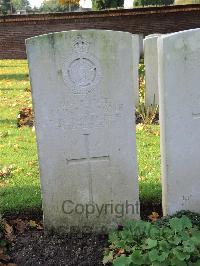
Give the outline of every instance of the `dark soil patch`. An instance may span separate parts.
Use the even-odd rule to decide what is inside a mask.
[[[102,265],[103,253],[104,249],[107,244],[107,237],[104,235],[84,234],[68,235],[64,237],[60,237],[55,235],[50,236],[44,235],[43,231],[30,230],[28,231],[17,235],[14,243],[10,250],[10,255],[12,259],[13,263],[15,263],[19,266],[36,266],[40,265],[47,266],[66,266],[64,265],[75,266],[81,265],[84,266],[95,266]]]
[[[80,266],[78,265],[87,266],[95,266],[102,265],[103,255],[105,248],[108,244],[106,235],[78,233],[70,234],[64,236],[52,235],[46,235],[43,230],[39,230],[27,228],[21,233],[14,229],[15,238],[8,252],[11,259],[9,262],[14,263],[18,266],[36,266],[40,265],[45,266]],[[23,213],[7,213],[4,217],[11,225],[13,220],[19,219],[26,220],[33,220],[41,224],[42,218],[42,212],[37,210],[28,211]],[[160,203],[156,205],[148,202],[141,204],[141,218],[144,220],[149,220],[148,216],[154,211],[158,213],[161,218],[162,214],[162,208]]]
[[[162,208],[162,204],[160,203],[156,204],[155,202],[142,202],[141,200],[140,207],[140,211],[141,219],[144,220],[149,220],[148,216],[153,212],[154,212],[158,213],[160,218],[163,216]]]

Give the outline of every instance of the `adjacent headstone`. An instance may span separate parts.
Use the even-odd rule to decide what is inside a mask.
[[[134,0],[124,0],[124,9],[129,9],[133,8],[134,2]]]
[[[161,34],[154,34],[147,36],[144,40],[144,53],[145,73],[145,106],[149,106],[153,104],[159,104],[158,82],[158,59],[157,44],[157,40],[160,35]]]
[[[200,150],[199,146],[200,140],[200,91],[199,86],[200,74],[200,29],[196,29],[172,34],[160,37],[158,41],[159,69],[160,108],[161,138],[162,171],[163,193],[163,208],[164,214],[173,214],[180,210],[187,210],[200,212],[200,165],[199,161],[200,155]]]
[[[84,30],[78,31],[60,32],[31,38],[26,41],[36,122],[36,129],[40,166],[44,219],[44,223],[47,230],[67,231],[72,229],[101,231],[122,222],[126,219],[139,218],[139,207],[137,174],[134,105],[135,96],[134,83],[138,76],[132,76],[136,65],[134,54],[134,43],[138,43],[138,36],[129,33],[98,30]]]
[[[79,0],[79,8],[81,8],[81,10],[88,10],[86,11],[92,10],[92,1],[90,0]]]

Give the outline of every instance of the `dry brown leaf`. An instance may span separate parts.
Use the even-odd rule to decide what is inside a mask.
[[[4,227],[5,233],[8,234],[12,234],[13,232],[13,227],[6,222],[5,221]]]
[[[33,220],[30,220],[29,222],[29,226],[32,228],[36,228],[37,227],[37,223]]]
[[[25,230],[27,226],[27,224],[22,220],[18,218],[18,219],[15,220],[15,225],[16,229],[18,232],[23,233]]]
[[[42,227],[39,223],[37,226],[37,230],[43,230],[43,225]]]
[[[118,256],[120,254],[124,254],[125,249],[124,251],[124,249],[119,249],[117,252]]]
[[[155,221],[157,221],[159,217],[159,214],[156,212],[152,212],[152,214],[148,216],[149,219],[154,222]]]
[[[4,254],[0,254],[0,260],[5,261],[3,262],[7,262],[11,259],[10,258],[8,255]]]
[[[144,125],[140,123],[136,125],[136,129],[139,131],[143,130],[144,129]]]
[[[7,223],[5,221],[4,228],[5,234],[5,238],[9,241],[13,241],[14,239],[13,231],[13,227]]]

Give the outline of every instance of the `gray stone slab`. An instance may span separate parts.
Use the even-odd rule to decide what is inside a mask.
[[[136,151],[134,105],[136,94],[134,90],[135,78],[133,74],[136,63],[134,55],[134,43],[139,43],[139,37],[128,33],[98,30],[84,30],[78,31],[60,32],[31,38],[26,41],[34,107],[36,120],[36,130],[39,156],[44,218],[44,222],[46,230],[68,231],[72,229],[102,231],[118,224],[129,218],[139,218],[139,209]]]
[[[154,34],[147,36],[144,40],[144,53],[145,73],[145,105],[148,106],[152,105],[153,103],[158,104],[159,104],[158,82],[158,57],[157,44],[157,40],[160,35],[161,34]]]
[[[163,198],[163,206],[164,214],[172,214],[180,210],[187,210],[200,212],[200,120],[200,91],[199,87],[200,75],[200,29],[195,29],[176,33],[160,37],[158,41],[159,65],[159,81],[160,103],[161,142],[162,168]]]

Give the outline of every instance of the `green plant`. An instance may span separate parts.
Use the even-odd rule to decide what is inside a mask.
[[[150,106],[146,106],[145,103],[141,102],[139,104],[137,108],[136,109],[136,113],[138,118],[140,118],[141,122],[145,125],[147,125],[152,124],[152,123],[157,121],[158,119],[159,111],[159,107],[156,103],[155,105],[155,100],[154,98],[154,103]]]
[[[157,6],[168,5],[172,5],[174,2],[174,0],[138,0],[134,1],[134,6]]]
[[[137,107],[136,108],[136,113],[137,123],[142,123],[145,125],[146,125],[158,122],[159,112],[159,107],[156,103],[155,105],[155,97],[153,103],[151,106],[146,106],[145,101],[145,70],[144,61],[145,60],[141,59],[138,70],[139,82],[139,103]]]
[[[170,219],[175,217],[180,218],[184,215],[188,217],[191,221],[193,226],[197,226],[199,230],[200,228],[200,214],[188,211],[182,210],[171,216],[166,216],[161,219],[157,220],[156,223],[157,225],[161,226],[166,225],[168,224]]]
[[[170,219],[166,225],[160,227],[157,225],[149,222],[141,221],[128,221],[122,231],[114,231],[109,234],[109,239],[110,245],[105,254],[103,262],[104,264],[111,263],[115,266],[120,266],[131,265],[129,266],[143,265],[162,266],[160,265],[175,266],[200,265],[200,230],[194,226],[193,226],[191,221],[188,217],[184,215],[180,218],[175,217]]]
[[[144,103],[145,97],[145,69],[144,60],[142,59],[141,58],[138,70],[139,84],[139,98],[140,102]]]
[[[124,4],[123,0],[93,0],[92,2],[93,8],[93,10],[101,10],[105,9],[114,8],[123,7],[123,2]]]

